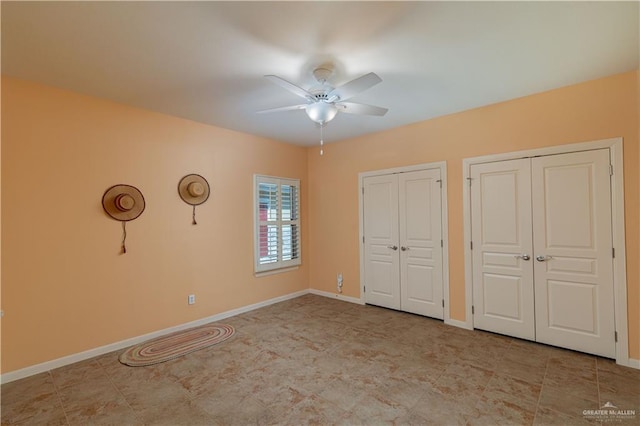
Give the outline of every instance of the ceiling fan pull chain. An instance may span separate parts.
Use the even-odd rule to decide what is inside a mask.
[[[323,154],[323,147],[324,143],[323,138],[323,127],[324,127],[321,123],[320,126],[320,135],[321,133],[320,142],[320,147],[321,145],[320,153],[321,157]]]

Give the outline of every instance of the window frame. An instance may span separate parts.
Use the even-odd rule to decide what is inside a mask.
[[[253,214],[254,226],[254,273],[257,275],[266,275],[296,269],[301,263],[302,256],[301,249],[301,232],[300,183],[299,179],[254,174],[253,183],[253,200],[254,210]],[[276,197],[277,203],[277,219],[272,223],[277,226],[278,232],[277,255],[277,261],[263,264],[260,263],[260,228],[261,224],[260,215],[259,185],[263,183],[277,185]],[[297,257],[289,260],[282,260],[283,251],[282,228],[283,224],[291,224],[297,226]],[[296,190],[297,215],[295,220],[282,220],[282,185],[287,185],[294,186]]]

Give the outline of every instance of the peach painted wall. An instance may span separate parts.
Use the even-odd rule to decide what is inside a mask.
[[[301,198],[303,255],[307,250],[307,149],[97,99],[20,80],[2,78],[2,302],[5,315],[2,321],[2,373],[8,372],[308,288],[307,255],[297,271],[256,278],[253,274],[253,173],[301,178]],[[148,206],[140,218],[128,224],[127,255],[119,255],[121,226],[102,212],[101,196],[108,187],[121,182],[140,187]],[[177,196],[177,181],[187,173],[202,173],[213,187],[209,201],[197,209],[198,226],[191,226],[191,208]],[[186,296],[194,292],[197,303],[189,307]]]
[[[343,294],[360,298],[358,219],[358,172],[447,160],[448,182],[450,285],[450,314],[453,319],[465,320],[465,301],[462,194],[462,158],[619,137],[624,137],[625,198],[630,357],[640,360],[639,186],[639,147],[637,90],[638,72],[630,72],[439,118],[326,146],[324,156],[319,156],[317,147],[309,150],[309,209],[311,213],[309,233],[309,278],[311,288],[334,293],[336,273],[342,272],[344,276]]]

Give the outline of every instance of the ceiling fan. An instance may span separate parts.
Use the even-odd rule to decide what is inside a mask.
[[[367,115],[384,116],[389,109],[376,106],[346,101],[381,82],[382,80],[379,76],[372,72],[364,75],[335,88],[326,81],[334,74],[331,65],[323,65],[313,70],[313,75],[318,84],[306,90],[280,77],[273,75],[265,75],[269,80],[296,95],[307,100],[307,103],[263,110],[257,113],[268,113],[304,109],[309,118],[316,123],[320,124],[321,128],[335,117],[338,112]]]

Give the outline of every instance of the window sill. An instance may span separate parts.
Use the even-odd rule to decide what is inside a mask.
[[[265,271],[257,272],[254,273],[254,276],[258,278],[260,277],[277,274],[287,272],[293,271],[299,269],[299,266],[290,266],[292,267],[288,267],[277,269]]]

